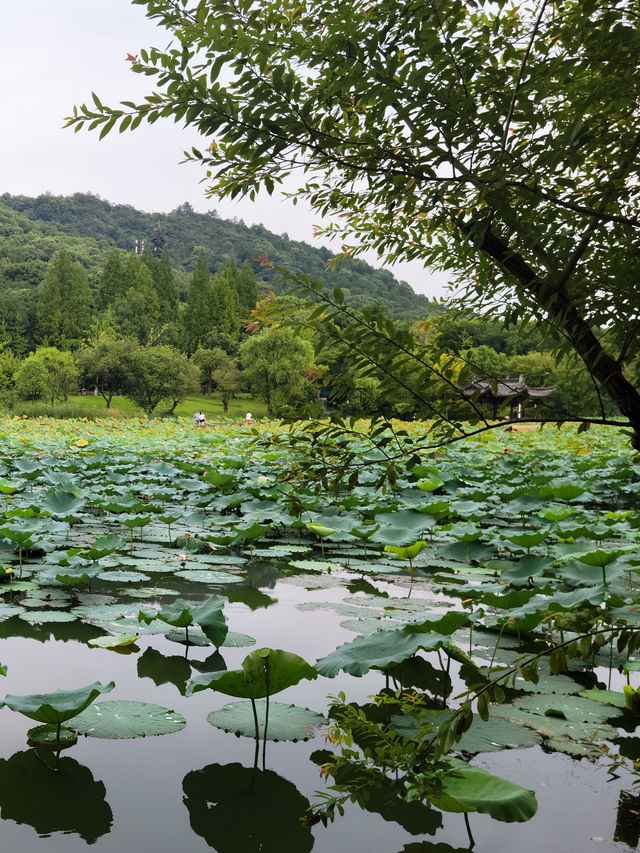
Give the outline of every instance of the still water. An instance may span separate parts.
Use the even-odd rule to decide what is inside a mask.
[[[83,737],[63,755],[60,772],[54,773],[39,764],[25,741],[31,721],[4,708],[0,714],[2,737],[0,744],[0,836],[2,853],[77,853],[90,847],[98,853],[201,853],[213,849],[221,853],[335,853],[448,853],[469,848],[462,816],[442,815],[442,827],[432,836],[416,835],[376,814],[351,806],[334,823],[306,828],[299,819],[324,783],[310,754],[326,746],[322,731],[305,743],[267,743],[266,770],[253,771],[254,742],[211,727],[206,715],[231,700],[208,690],[184,698],[172,683],[156,683],[149,677],[141,677],[154,651],[170,657],[176,671],[186,649],[161,635],[141,636],[134,653],[124,654],[87,646],[83,623],[23,630],[38,637],[10,636],[16,628],[16,619],[1,624],[0,661],[8,667],[9,677],[0,681],[2,693],[24,694],[84,686],[96,680],[117,683],[108,699],[147,701],[174,709],[184,716],[188,725],[177,734],[133,740],[104,740]],[[537,792],[539,813],[526,824],[503,824],[479,815],[470,816],[478,853],[517,849],[518,853],[606,851],[626,852],[634,848],[614,840],[619,792],[631,786],[629,778],[610,779],[604,767],[534,748],[479,755],[473,762]],[[352,596],[345,588],[349,573],[335,574],[330,588],[307,590],[299,576],[268,581],[256,599],[229,588],[225,612],[231,631],[249,634],[261,645],[293,651],[312,663],[355,635],[339,625],[344,617],[329,609],[299,609],[301,603],[337,602]],[[362,700],[385,685],[381,673],[371,672],[363,678],[343,677],[303,682],[277,695],[277,700],[326,712],[328,696],[343,690],[351,700]],[[221,648],[226,668],[237,668],[251,648]],[[377,588],[405,597],[408,588],[401,581],[380,577]],[[178,593],[193,600],[208,597],[213,590],[204,586],[177,588]],[[189,660],[204,661],[212,652],[208,648],[189,647]],[[430,596],[426,582],[415,582],[412,597]],[[446,609],[446,602],[429,597],[431,609]]]

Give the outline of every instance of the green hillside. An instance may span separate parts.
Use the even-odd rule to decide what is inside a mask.
[[[259,283],[264,281],[264,289],[278,291],[277,274],[260,266],[256,259],[266,254],[279,265],[343,289],[350,304],[358,309],[379,301],[393,318],[425,317],[440,309],[424,296],[415,293],[407,283],[397,281],[390,272],[377,270],[362,261],[350,259],[340,264],[338,270],[327,270],[324,265],[333,254],[326,248],[318,248],[271,233],[261,225],[247,226],[242,222],[220,219],[214,211],[204,214],[195,213],[187,202],[168,214],[141,212],[128,205],[113,205],[91,194],[76,194],[70,197],[43,195],[34,198],[5,194],[0,197],[0,324],[21,322],[17,314],[29,314],[35,298],[35,289],[44,276],[46,265],[58,248],[65,248],[88,269],[90,285],[95,286],[98,272],[109,250],[117,248],[132,252],[137,241],[150,241],[153,236],[164,241],[175,269],[187,273],[193,271],[201,247],[206,249],[211,271],[216,273],[225,257],[234,258],[239,266],[249,259]]]

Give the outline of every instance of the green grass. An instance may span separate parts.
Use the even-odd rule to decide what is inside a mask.
[[[255,420],[267,417],[267,405],[257,398],[247,394],[241,394],[236,398],[230,401],[228,414],[224,416],[222,404],[216,395],[193,395],[177,406],[175,412],[176,417],[187,417],[192,419],[196,410],[204,411],[207,421],[233,420],[244,422],[246,412],[250,410]],[[104,399],[100,396],[95,397],[91,394],[86,396],[76,395],[70,396],[67,405],[70,417],[110,417]],[[141,417],[145,415],[140,408],[127,398],[117,396],[112,399],[111,408],[116,416]],[[35,415],[45,415],[42,401],[16,404],[20,409],[14,413],[29,415],[29,406]],[[65,417],[57,411],[64,412],[65,404],[55,403],[55,413],[51,411],[52,416]],[[162,402],[154,412],[154,416],[159,416],[166,407]]]

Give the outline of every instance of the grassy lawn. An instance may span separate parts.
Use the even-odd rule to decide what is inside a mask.
[[[200,410],[205,414],[207,421],[217,421],[225,419],[244,422],[247,411],[251,412],[255,420],[267,417],[266,404],[257,398],[247,394],[241,394],[236,398],[230,401],[228,414],[224,416],[222,404],[216,395],[209,396],[199,395],[190,396],[182,403],[177,406],[175,412],[176,416],[193,418],[195,411]],[[104,399],[100,396],[95,397],[90,394],[86,396],[77,395],[69,396],[69,406],[80,406],[97,414],[106,413],[106,405]],[[124,397],[117,396],[112,399],[111,409],[119,411],[133,417],[143,417],[143,411],[131,401]],[[161,414],[163,407],[162,403],[154,414]]]

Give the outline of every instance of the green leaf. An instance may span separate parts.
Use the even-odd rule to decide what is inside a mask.
[[[328,538],[333,534],[337,532],[336,530],[317,523],[307,523],[306,526],[308,530],[321,539]]]
[[[0,708],[5,706],[39,722],[48,723],[62,723],[74,717],[90,705],[98,695],[110,692],[116,684],[112,681],[106,685],[96,682],[85,687],[74,690],[65,690],[61,689],[47,694],[34,694],[23,696],[7,695],[0,704]]]
[[[443,811],[464,813],[477,812],[489,815],[497,820],[508,822],[523,822],[531,819],[538,809],[534,792],[478,768],[470,766],[460,761],[455,761],[453,770],[443,775],[441,779],[442,793],[431,798],[432,803]]]
[[[314,729],[326,723],[326,718],[320,714],[307,708],[270,701],[267,735],[267,740],[282,741],[292,741],[307,740],[314,735]],[[248,737],[255,737],[255,723],[252,705],[249,701],[228,703],[222,709],[210,713],[207,717],[208,722],[224,731]],[[264,736],[266,700],[256,700],[255,704],[258,721],[258,731],[261,740]]]
[[[151,703],[128,701],[107,701],[94,704],[75,719],[73,725],[76,730],[89,737],[116,739],[127,739],[168,734],[180,731],[186,724],[185,719],[175,711]]]
[[[198,625],[212,643],[218,647],[223,643],[228,631],[228,627],[223,612],[224,601],[213,594],[207,601],[200,605],[194,605],[182,599],[177,599],[170,604],[164,606],[159,612],[148,614],[140,611],[138,618],[148,624],[156,618],[177,628],[187,628],[193,625]]]
[[[244,659],[241,670],[234,670],[218,673],[208,673],[191,679],[187,685],[187,695],[209,688],[227,695],[243,698],[264,698],[296,684],[303,679],[316,679],[318,672],[303,659],[294,653],[276,649],[262,648],[251,653]]]
[[[328,655],[316,662],[317,671],[323,676],[333,678],[342,670],[351,675],[360,676],[372,669],[385,669],[390,666],[400,663],[413,655],[420,649],[432,651],[449,646],[449,638],[436,633],[422,634],[418,633],[410,634],[407,629],[396,629],[394,630],[381,630],[369,635],[358,637],[352,641],[344,644]]]
[[[397,558],[405,560],[413,560],[423,549],[427,547],[427,542],[423,540],[420,540],[409,546],[399,546],[385,545],[384,550],[386,552],[393,553]]]
[[[115,649],[132,645],[139,639],[139,635],[123,633],[116,636],[104,636],[93,638],[88,641],[88,645],[106,649]]]

